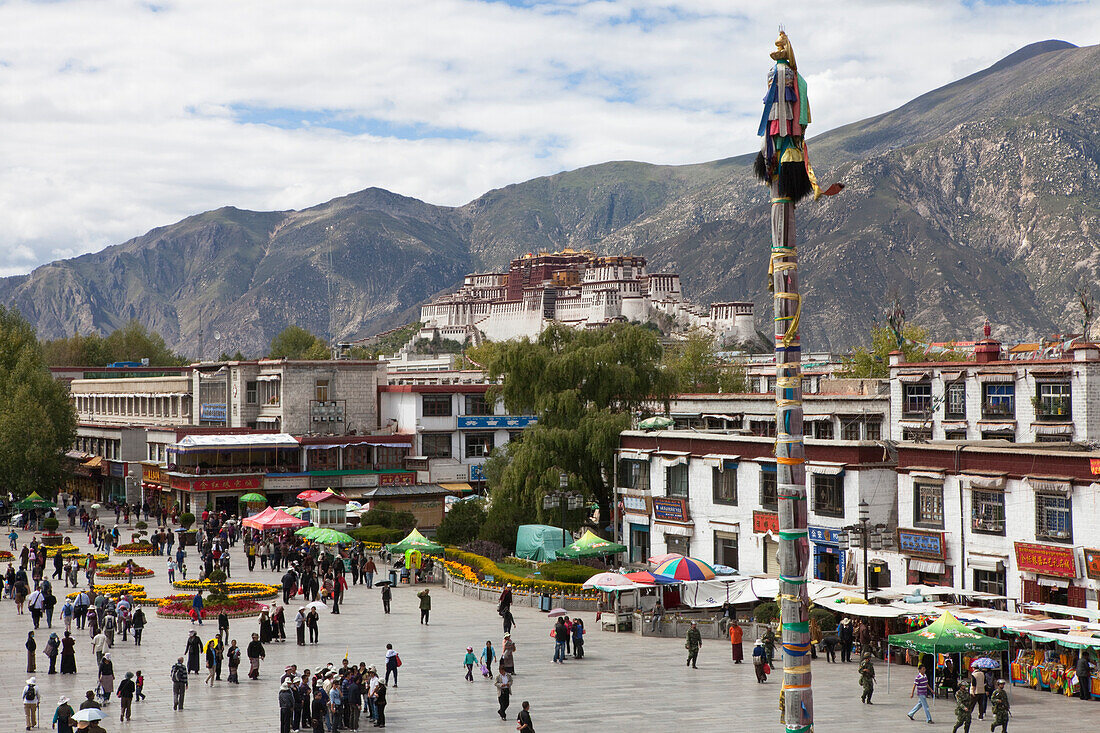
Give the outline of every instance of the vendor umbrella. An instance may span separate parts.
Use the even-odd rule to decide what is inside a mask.
[[[583,536],[567,547],[555,551],[556,555],[575,558],[594,557],[620,553],[626,551],[627,547],[602,538],[596,535],[591,530],[587,530]]]
[[[15,508],[22,509],[36,509],[51,508],[55,506],[55,502],[45,499],[35,492],[33,492],[26,497],[18,501],[14,504]]]
[[[684,581],[693,580],[713,580],[716,574],[711,566],[699,559],[688,557],[682,557],[677,559],[670,560],[664,563],[655,570],[653,574]]]
[[[648,558],[648,563],[657,566],[659,566],[667,561],[684,557],[684,555],[677,553],[666,553],[657,555]]]
[[[320,528],[315,526],[309,525],[311,526],[306,526],[299,529],[293,533],[297,536],[304,537],[311,540],[313,534],[321,530]]]
[[[584,588],[594,588],[602,590],[612,589],[618,587],[629,587],[633,585],[633,581],[622,574],[609,572],[603,572],[592,576],[582,584]]]
[[[355,542],[354,538],[342,532],[329,528],[323,528],[318,531],[309,537],[312,540],[319,543],[328,545],[349,544]]]
[[[676,423],[670,418],[660,416],[656,416],[640,421],[638,427],[643,430],[649,430],[671,428]]]
[[[239,497],[239,503],[254,504],[267,503],[266,499],[263,495],[253,492]]]

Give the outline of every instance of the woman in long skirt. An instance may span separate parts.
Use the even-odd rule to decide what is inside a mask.
[[[61,641],[61,663],[60,670],[61,674],[75,674],[77,671],[75,659],[75,639],[73,639],[69,631],[65,631],[64,636]]]
[[[103,704],[107,704],[110,700],[114,690],[114,671],[110,653],[105,653],[99,669],[99,685],[105,699]]]
[[[270,643],[272,640],[272,627],[268,612],[264,610],[259,617],[259,633],[261,643]]]
[[[25,644],[27,652],[27,673],[34,673],[36,670],[35,654],[37,646],[33,631],[29,631],[27,640]]]

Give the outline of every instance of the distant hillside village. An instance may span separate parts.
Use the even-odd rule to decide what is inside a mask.
[[[529,253],[512,261],[507,272],[469,274],[458,291],[437,297],[421,308],[422,329],[415,339],[441,338],[461,342],[498,341],[525,337],[534,338],[552,321],[580,328],[596,328],[618,321],[656,324],[665,334],[683,333],[694,328],[711,332],[719,345],[725,346],[749,342],[755,337],[753,302],[719,302],[704,308],[684,299],[678,273],[648,273],[645,257],[628,255],[601,256],[587,250],[577,251],[568,248],[558,252]]]

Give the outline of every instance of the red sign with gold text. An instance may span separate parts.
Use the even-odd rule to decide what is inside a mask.
[[[379,486],[413,486],[416,482],[416,477],[415,473],[389,473],[387,474],[379,474]]]
[[[1053,576],[1068,578],[1078,578],[1074,555],[1073,548],[1018,542],[1014,542],[1018,570]]]
[[[175,489],[194,492],[225,491],[251,491],[260,489],[262,484],[262,476],[245,476],[243,477],[219,478],[203,478],[191,479],[171,477],[171,487]]]
[[[758,533],[762,533],[770,531],[773,533],[779,533],[779,525],[777,513],[758,511],[753,511],[753,532]]]

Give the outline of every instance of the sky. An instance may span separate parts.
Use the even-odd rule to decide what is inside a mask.
[[[0,0],[0,276],[26,273],[40,264],[101,249],[198,212],[226,205],[259,210],[298,209],[374,185],[440,205],[460,205],[495,187],[612,159],[683,165],[746,153],[759,147],[755,132],[771,50],[780,23],[790,37],[814,107],[811,135],[891,109],[922,93],[987,66],[1025,45],[1050,38],[1090,46],[1100,34],[1100,8],[1088,0],[894,2],[890,0],[755,1],[707,0]]]

